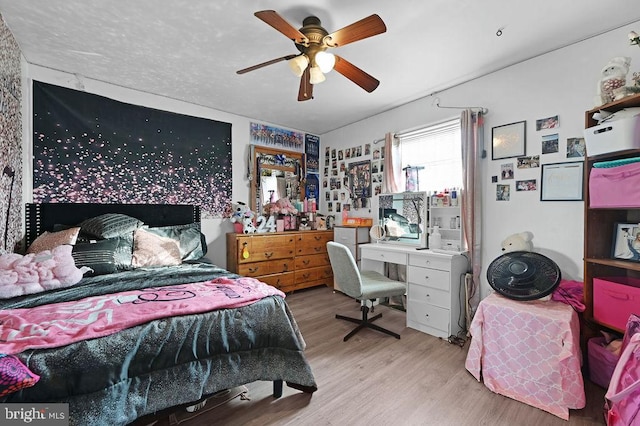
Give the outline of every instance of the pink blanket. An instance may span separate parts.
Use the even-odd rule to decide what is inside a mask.
[[[253,278],[244,277],[236,279],[220,278],[211,281],[173,286],[130,291],[86,298],[76,301],[64,302],[27,309],[0,310],[0,354],[16,354],[28,349],[37,349],[58,347],[79,341],[100,337],[115,333],[120,330],[165,317],[200,313],[225,308],[235,308],[247,305],[270,295],[286,296],[279,290]]]

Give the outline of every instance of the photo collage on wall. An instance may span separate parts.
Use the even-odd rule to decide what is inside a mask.
[[[538,173],[532,175],[526,170],[533,169],[541,169],[541,156],[555,157],[563,160],[563,156],[567,159],[585,157],[585,138],[572,137],[566,139],[566,152],[560,148],[560,135],[557,129],[561,126],[557,115],[535,120],[536,132],[540,132],[541,155],[522,156],[518,155],[513,156],[513,161],[500,163],[500,176],[492,176],[492,183],[496,183],[496,201],[510,201],[512,197],[512,191],[511,182],[514,182],[514,188],[516,192],[539,191],[541,183],[538,178]],[[520,145],[521,153],[525,153],[525,142],[526,136],[524,132],[517,138]]]
[[[326,147],[325,152],[322,185],[328,213],[339,213],[352,210],[369,209],[372,195],[381,193],[382,189],[383,169],[384,147],[375,147],[372,153],[372,144],[368,144],[342,149]]]

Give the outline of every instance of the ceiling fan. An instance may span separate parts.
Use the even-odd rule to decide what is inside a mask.
[[[237,71],[238,75],[286,60],[294,73],[301,78],[298,96],[298,101],[305,101],[313,98],[313,85],[325,80],[324,74],[333,69],[368,92],[372,92],[379,86],[379,81],[340,56],[325,52],[330,48],[335,48],[386,32],[386,26],[380,17],[376,13],[329,34],[321,25],[320,19],[314,16],[309,16],[303,20],[303,26],[297,30],[274,10],[264,10],[253,14],[293,41],[301,53],[288,55],[265,62]]]

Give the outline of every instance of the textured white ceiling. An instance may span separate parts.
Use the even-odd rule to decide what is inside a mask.
[[[153,93],[284,126],[320,134],[363,119],[470,79],[609,30],[640,20],[640,5],[637,0],[621,0],[608,4],[598,0],[492,0],[476,1],[454,0],[365,0],[355,1],[334,0],[298,1],[291,7],[291,1],[226,0],[0,0],[0,13],[18,42],[27,62],[126,87]],[[235,74],[238,69],[297,52],[293,42],[254,16],[254,11],[274,9],[297,29],[308,15],[318,16],[327,30],[332,32],[376,12],[386,22],[386,33],[339,48],[334,51],[382,82],[376,91],[369,94],[336,72],[329,73],[326,81],[314,87],[314,100],[297,102],[299,81],[283,62],[242,75]]]

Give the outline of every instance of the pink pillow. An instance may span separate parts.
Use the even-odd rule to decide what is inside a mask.
[[[54,232],[50,232],[46,231],[35,239],[29,247],[26,254],[33,253],[37,253],[48,250],[52,250],[54,248],[61,245],[75,245],[81,227],[68,228],[70,229]]]
[[[140,228],[134,231],[134,243],[132,261],[132,266],[136,268],[147,266],[170,266],[182,264],[182,257],[180,251],[180,247],[177,241],[170,238],[157,235]]]

